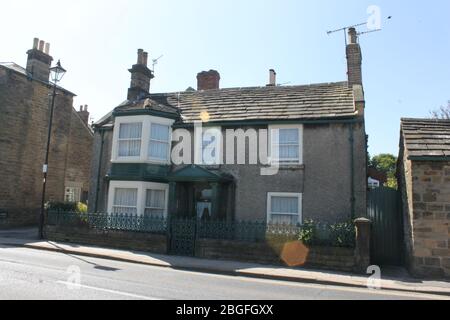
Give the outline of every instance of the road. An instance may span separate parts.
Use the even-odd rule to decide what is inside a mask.
[[[0,245],[0,299],[15,300],[19,299],[60,300],[89,300],[93,299],[110,300],[139,300],[184,299],[195,300],[199,299],[214,300],[296,300],[337,299],[341,300],[418,299],[438,299],[438,296],[349,288],[238,277],[191,272],[92,258],[21,248],[9,247]]]

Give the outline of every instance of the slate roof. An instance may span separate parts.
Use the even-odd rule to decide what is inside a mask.
[[[147,105],[150,101],[150,108],[167,112],[180,112],[182,123],[191,123],[197,120],[201,120],[201,114],[207,112],[210,122],[245,121],[260,120],[293,120],[350,118],[356,116],[354,104],[353,90],[348,87],[347,82],[330,83],[296,86],[257,87],[235,88],[201,91],[189,91],[177,93],[151,94],[147,97]],[[126,101],[114,110],[116,111],[129,111],[143,108],[146,99],[136,103]]]
[[[418,158],[433,158],[446,160],[446,159],[450,160],[450,120],[420,119],[401,119],[401,126],[402,132],[404,139],[405,146],[408,155],[411,159]]]

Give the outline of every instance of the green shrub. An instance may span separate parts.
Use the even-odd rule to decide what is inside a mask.
[[[87,213],[87,205],[79,202],[80,203],[74,202],[48,202],[45,207],[49,210],[61,211],[74,212],[83,213]]]
[[[356,234],[355,226],[353,222],[347,222],[331,224],[317,222],[313,220],[306,220],[300,229],[299,240],[308,245],[342,247],[354,247]]]

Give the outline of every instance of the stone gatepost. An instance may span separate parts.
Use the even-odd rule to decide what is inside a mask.
[[[371,238],[371,220],[364,218],[360,218],[355,220],[356,234],[355,262],[355,272],[366,273],[367,269],[370,265],[370,252],[371,246],[370,242]]]

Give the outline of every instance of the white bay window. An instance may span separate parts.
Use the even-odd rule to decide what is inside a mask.
[[[108,213],[114,213],[140,215],[144,215],[150,217],[166,217],[168,210],[168,203],[169,185],[162,183],[145,182],[137,181],[111,181],[109,186],[108,205]]]
[[[112,157],[111,161],[114,163],[145,163],[170,164],[170,157],[172,133],[171,128],[175,120],[147,115],[139,115],[137,116],[116,117],[114,127],[112,151]]]
[[[302,194],[298,193],[268,193],[267,210],[267,222],[271,224],[275,224],[296,225],[302,222]]]

